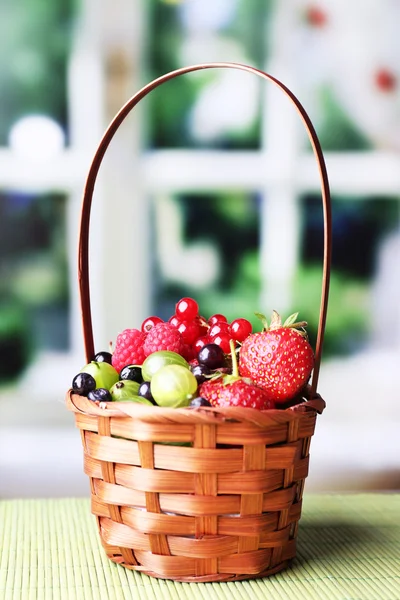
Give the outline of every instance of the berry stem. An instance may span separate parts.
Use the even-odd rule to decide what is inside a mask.
[[[239,373],[237,360],[235,344],[234,340],[230,339],[229,343],[231,351],[232,365],[232,375],[235,377],[239,377]]]

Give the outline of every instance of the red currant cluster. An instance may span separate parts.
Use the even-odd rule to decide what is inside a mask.
[[[235,320],[229,324],[226,317],[221,314],[214,314],[208,319],[200,315],[198,304],[193,298],[182,298],[176,305],[175,314],[170,318],[168,322],[179,331],[185,344],[192,350],[193,357],[197,355],[201,348],[210,343],[214,343],[221,347],[224,353],[230,353],[230,339],[241,343],[252,331],[252,325],[248,320],[241,318]],[[144,323],[144,328],[148,327],[148,319]]]
[[[199,314],[199,305],[193,298],[184,297],[176,304],[175,313],[166,322],[157,316],[150,316],[143,321],[140,330],[132,329],[124,330],[117,338],[113,354],[112,363],[118,371],[125,365],[130,363],[140,365],[150,353],[162,350],[167,350],[179,353],[188,361],[195,359],[200,351],[205,345],[213,343],[219,346],[225,354],[230,354],[230,339],[241,344],[252,331],[252,325],[248,320],[240,318],[228,323],[227,318],[221,314],[215,314],[207,319]]]

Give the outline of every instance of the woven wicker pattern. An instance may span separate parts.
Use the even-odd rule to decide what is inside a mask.
[[[101,540],[109,558],[129,568],[143,571],[150,575],[183,581],[223,581],[265,576],[281,570],[296,553],[297,526],[300,515],[304,480],[307,475],[310,439],[314,431],[317,411],[323,411],[324,401],[318,397],[299,406],[300,410],[276,410],[262,412],[250,409],[165,409],[129,403],[114,403],[112,408],[100,409],[85,398],[68,392],[67,407],[75,412],[76,424],[81,431],[84,450],[85,473],[91,478],[92,512],[97,516]]]

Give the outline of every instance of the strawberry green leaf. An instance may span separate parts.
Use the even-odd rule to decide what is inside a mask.
[[[222,379],[223,379],[223,385],[228,385],[240,380],[241,380],[241,376],[231,375],[227,374],[229,375],[224,375]]]
[[[265,316],[262,314],[258,312],[254,312],[255,316],[261,321],[265,330],[268,330],[269,326],[268,327],[268,322]]]
[[[285,321],[283,325],[283,327],[288,327],[294,324],[295,323],[299,313],[297,312],[288,317]]]

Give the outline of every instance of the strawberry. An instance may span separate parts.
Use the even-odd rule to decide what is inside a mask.
[[[112,356],[112,364],[118,372],[126,365],[140,365],[145,361],[145,356],[143,346],[147,335],[136,329],[126,329],[117,336],[114,350]]]
[[[280,316],[274,310],[269,328],[264,316],[256,313],[264,325],[264,331],[249,335],[243,343],[240,349],[239,360],[239,373],[244,377],[249,377],[260,387],[279,405],[296,396],[304,387],[309,379],[314,363],[314,356],[313,351],[307,339],[304,327],[308,324],[304,322],[296,323],[297,313],[290,316],[283,325]]]
[[[226,407],[231,406],[249,407],[261,410],[265,410],[274,408],[274,402],[270,399],[269,395],[260,388],[253,384],[250,380],[229,375],[225,375],[216,379],[212,379],[201,384],[198,392],[200,396],[208,400],[212,406]]]
[[[238,367],[235,348],[235,343],[232,339],[230,343],[232,362],[232,374],[225,374],[220,373],[215,377],[201,384],[198,392],[199,396],[209,401],[212,406],[229,407],[248,407],[262,410],[266,410],[274,408],[275,404],[265,392],[254,384],[250,379],[240,377],[238,374]]]

